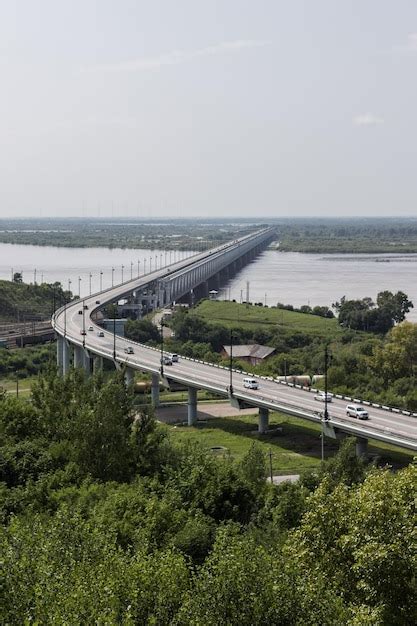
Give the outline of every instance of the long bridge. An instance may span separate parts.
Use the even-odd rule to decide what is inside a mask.
[[[148,372],[152,379],[151,395],[154,406],[159,403],[159,387],[161,378],[165,384],[178,383],[188,388],[188,424],[193,425],[197,419],[197,390],[204,389],[229,399],[236,408],[254,407],[259,409],[259,433],[267,432],[271,410],[321,423],[325,435],[339,439],[347,434],[356,436],[358,454],[366,453],[368,439],[373,439],[417,451],[417,415],[355,399],[355,403],[361,402],[368,407],[370,418],[365,422],[346,416],[346,404],[350,399],[335,397],[329,407],[329,419],[325,422],[313,392],[266,377],[258,377],[259,389],[248,389],[243,386],[243,379],[248,373],[193,359],[183,357],[171,366],[163,366],[161,350],[137,343],[103,328],[97,322],[97,314],[107,305],[124,300],[139,311],[155,309],[188,297],[191,304],[195,297],[207,295],[211,285],[217,286],[233,272],[249,262],[265,248],[276,235],[272,229],[266,228],[207,251],[79,300],[75,300],[56,311],[51,321],[57,335],[57,362],[61,373],[67,374],[71,366],[84,368],[86,375],[101,367],[104,359],[112,361],[117,369],[123,368],[127,384],[133,381],[135,371]]]

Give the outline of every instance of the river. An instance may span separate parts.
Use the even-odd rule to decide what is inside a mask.
[[[344,295],[349,299],[368,297],[375,299],[378,292],[385,290],[405,292],[416,308],[411,310],[406,318],[417,322],[417,254],[402,255],[398,254],[313,254],[282,252],[274,250],[266,250],[252,263],[246,266],[226,284],[220,294],[220,298],[246,300],[247,281],[249,284],[249,301],[267,303],[270,307],[278,302],[298,307],[305,304],[330,306]]]
[[[10,280],[14,272],[22,272],[23,281],[29,283],[54,282],[59,281],[65,289],[70,288],[73,293],[82,297],[89,295],[91,282],[91,294],[112,286],[112,279],[115,285],[122,282],[122,271],[124,281],[138,276],[165,265],[190,256],[193,252],[142,249],[74,248],[59,248],[55,247],[11,244],[0,243],[0,278]]]
[[[219,294],[219,298],[246,299],[246,288],[249,281],[249,300],[274,305],[279,302],[299,307],[304,304],[329,306],[344,295],[348,298],[375,297],[381,290],[404,291],[415,304],[416,308],[409,313],[408,318],[417,322],[417,254],[344,254],[336,255],[295,253],[266,250],[253,262],[245,267],[223,287]],[[59,280],[66,289],[71,279],[71,289],[77,296],[79,288],[81,297],[90,294],[90,273],[92,293],[111,286],[113,274],[114,285],[121,282],[123,265],[123,276],[125,280],[150,270],[189,256],[194,253],[143,249],[61,248],[24,245],[0,244],[0,278],[10,280],[12,272],[22,272],[24,282],[34,282],[36,269],[36,281],[54,282]]]

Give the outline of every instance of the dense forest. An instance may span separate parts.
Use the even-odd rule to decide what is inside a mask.
[[[0,623],[99,624],[290,625],[412,625],[417,620],[415,516],[417,489],[417,467],[412,465],[395,473],[369,466],[355,455],[353,442],[346,440],[337,456],[325,463],[319,473],[304,475],[299,483],[276,486],[267,483],[265,461],[255,443],[241,464],[230,458],[219,459],[197,445],[174,445],[165,429],[155,422],[150,406],[134,413],[131,390],[125,387],[122,372],[105,380],[99,377],[84,380],[81,371],[74,371],[64,380],[51,370],[35,384],[30,401],[5,395],[0,398],[1,562]]]
[[[62,286],[59,282],[52,284],[47,283],[37,284],[29,284],[23,283],[19,273],[15,273],[13,281],[0,280],[0,321],[22,322],[28,319],[46,319],[50,317],[55,309],[67,302],[71,299],[72,295],[69,291],[63,290]]]

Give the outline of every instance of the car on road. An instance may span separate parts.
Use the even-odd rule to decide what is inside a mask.
[[[361,406],[351,404],[346,406],[346,413],[348,416],[356,418],[362,420],[366,420],[370,417],[369,416],[368,412]]]
[[[89,326],[88,331],[94,331],[94,330],[93,326]]]
[[[179,362],[179,355],[174,353],[175,354],[171,354],[170,357],[173,363],[175,362]]]
[[[85,335],[87,334],[85,330],[81,330],[80,333],[80,334],[84,336]]]
[[[327,398],[327,402],[332,402],[333,394],[328,392],[327,394],[324,392],[320,392],[314,396],[314,399],[318,401],[325,402]]]
[[[125,353],[130,354],[134,354],[134,351],[132,346],[128,346],[124,348]]]
[[[102,331],[100,331],[97,333],[98,337],[104,337],[104,332]]]
[[[165,356],[161,357],[161,365],[163,365],[172,366],[173,364],[172,358],[169,356]]]
[[[82,312],[84,311],[80,310],[79,309],[78,314],[82,315],[84,313]]]
[[[253,389],[257,389],[259,388],[259,384],[257,380],[255,378],[249,377],[245,377],[243,380],[243,386],[246,388]]]
[[[88,305],[84,304],[83,306],[84,310],[88,310],[89,306],[88,308]]]
[[[96,304],[100,304],[100,300],[96,300]]]

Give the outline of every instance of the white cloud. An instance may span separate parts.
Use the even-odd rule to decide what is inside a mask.
[[[370,126],[383,124],[384,122],[383,118],[370,113],[366,113],[358,115],[353,118],[353,124],[356,126]]]
[[[157,69],[166,66],[177,65],[197,58],[211,56],[238,51],[246,49],[263,47],[271,43],[267,41],[255,40],[235,40],[195,50],[187,51],[173,51],[159,56],[151,57],[144,57],[118,63],[113,63],[98,65],[86,69],[86,71],[117,72],[136,72]]]

